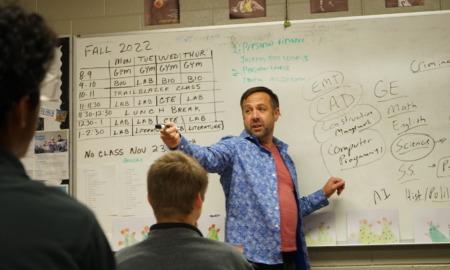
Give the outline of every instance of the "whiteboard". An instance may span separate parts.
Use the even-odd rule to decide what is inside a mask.
[[[239,135],[243,128],[239,104],[240,95],[248,88],[261,85],[273,89],[280,97],[281,116],[276,125],[275,136],[289,144],[289,152],[297,166],[300,194],[304,196],[321,188],[330,175],[346,179],[345,193],[330,198],[330,205],[322,210],[334,213],[337,244],[349,244],[347,217],[351,211],[381,211],[398,216],[399,243],[414,243],[414,209],[450,209],[450,67],[450,13],[444,12],[384,16],[356,17],[335,20],[297,21],[287,28],[280,23],[240,25],[105,35],[76,37],[74,44],[75,69],[73,119],[74,129],[76,196],[94,210],[108,234],[114,217],[147,215],[152,213],[146,201],[145,174],[150,164],[165,151],[154,125],[168,121],[176,122],[185,137],[201,145],[210,145],[226,135]],[[224,198],[217,175],[211,175],[204,213],[224,212]]]

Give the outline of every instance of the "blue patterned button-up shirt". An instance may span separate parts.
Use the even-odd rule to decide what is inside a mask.
[[[226,241],[233,245],[244,245],[244,255],[250,261],[267,264],[282,264],[280,226],[280,219],[277,174],[274,160],[271,153],[258,142],[257,138],[244,131],[240,136],[226,136],[213,145],[205,147],[190,143],[182,136],[181,141],[177,148],[195,157],[206,170],[211,173],[217,173],[221,176],[220,180],[223,188],[226,200]],[[276,144],[293,180],[297,196],[297,205],[300,205],[297,233],[298,265],[297,269],[309,269],[309,261],[304,238],[302,217],[328,204],[328,200],[321,190],[306,197],[299,197],[295,166],[287,151],[288,145],[279,140],[274,138]]]

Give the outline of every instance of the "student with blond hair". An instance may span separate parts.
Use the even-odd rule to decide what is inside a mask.
[[[119,270],[169,269],[174,270],[214,270],[253,269],[240,252],[229,244],[210,239],[204,237],[197,227],[197,221],[200,217],[208,183],[208,177],[207,173],[197,160],[179,151],[173,151],[163,155],[152,164],[148,173],[147,180],[148,200],[152,208],[157,221],[150,229],[148,238],[136,244],[122,249],[115,254]]]

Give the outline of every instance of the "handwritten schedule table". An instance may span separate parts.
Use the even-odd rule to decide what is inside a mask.
[[[77,132],[76,137],[81,140],[120,136],[132,136],[154,134],[158,132],[154,125],[170,121],[176,123],[182,132],[203,132],[223,130],[223,122],[217,118],[215,78],[213,60],[213,51],[199,50],[189,52],[160,55],[151,54],[131,57],[118,57],[96,66],[83,67],[79,70],[77,90],[78,99]]]

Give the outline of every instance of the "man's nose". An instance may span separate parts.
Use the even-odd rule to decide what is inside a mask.
[[[254,121],[259,119],[260,117],[260,115],[258,111],[256,110],[254,110],[251,115],[251,119]]]

